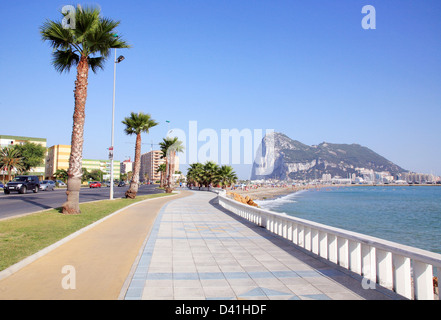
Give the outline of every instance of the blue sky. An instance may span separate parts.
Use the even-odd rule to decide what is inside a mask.
[[[121,122],[132,111],[148,112],[161,124],[143,136],[143,152],[150,151],[150,142],[159,143],[170,128],[188,131],[189,121],[197,121],[198,129],[210,128],[220,133],[221,129],[272,129],[311,146],[325,141],[335,143],[358,143],[368,147],[406,169],[441,175],[441,18],[441,2],[437,0],[410,1],[406,0],[310,0],[306,1],[282,0],[156,0],[152,1],[100,1],[79,3],[100,5],[103,16],[122,21],[118,31],[133,47],[119,52],[127,58],[117,68],[115,139],[115,159],[134,158],[134,136],[125,136]],[[62,6],[77,3],[66,1],[17,1],[3,2],[0,18],[3,40],[0,45],[0,108],[3,114],[0,134],[45,137],[50,145],[70,143],[74,102],[73,96],[75,71],[59,75],[51,65],[51,48],[40,39],[39,26],[47,19],[60,20]],[[107,63],[104,71],[90,75],[86,115],[84,158],[107,159],[107,149],[110,145],[113,78],[113,57]],[[362,9],[367,4],[376,8],[376,30],[366,30],[361,27]],[[242,178],[248,174],[245,168],[239,168]]]

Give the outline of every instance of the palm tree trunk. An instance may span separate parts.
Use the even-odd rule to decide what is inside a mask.
[[[73,118],[73,126],[71,142],[71,152],[69,162],[67,190],[67,201],[63,205],[63,214],[80,214],[79,201],[79,196],[81,184],[82,170],[82,155],[84,138],[83,138],[85,118],[85,108],[87,96],[88,76],[89,67],[87,59],[87,56],[82,56],[77,67],[77,77],[75,83],[75,91],[74,95],[75,99],[75,108]]]
[[[166,158],[167,163],[166,167],[168,172],[167,176],[167,180],[165,190],[166,193],[171,193],[172,191],[171,184],[172,172],[172,161],[171,152],[167,152],[169,153]]]
[[[130,184],[130,188],[127,190],[125,194],[126,198],[130,198],[133,199],[135,198],[138,191],[139,177],[140,168],[141,148],[141,134],[139,133],[136,138],[135,155],[135,159],[133,171],[133,176]]]

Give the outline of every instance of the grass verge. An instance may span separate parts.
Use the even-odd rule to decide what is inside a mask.
[[[169,194],[162,193],[143,196],[139,196],[134,199],[124,199],[106,200],[81,204],[80,203],[81,215],[63,215],[60,208],[45,211],[17,218],[0,221],[0,271],[1,271],[50,245],[89,225],[122,208],[143,200],[171,195]]]

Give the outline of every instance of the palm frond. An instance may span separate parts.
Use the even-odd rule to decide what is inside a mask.
[[[86,38],[91,34],[92,34],[98,30],[100,22],[100,9],[96,7],[87,7],[83,8],[78,6],[76,11],[75,18],[75,27],[74,31],[75,37],[78,42],[83,43]]]
[[[131,112],[131,113],[130,117],[126,117],[122,122],[126,126],[124,130],[126,134],[130,135],[134,134],[138,134],[142,132],[147,133],[149,132],[149,129],[159,124],[155,120],[151,119],[151,118],[150,114],[146,114],[141,112],[137,113]]]
[[[104,63],[109,56],[111,48],[129,48],[130,46],[119,36],[114,37],[115,29],[119,26],[120,22],[105,18],[100,17],[100,9],[96,7],[83,7],[78,6],[75,13],[75,29],[64,28],[62,22],[56,22],[48,20],[40,27],[40,32],[43,40],[48,41],[54,50],[53,56],[53,63],[57,71],[61,72],[69,70],[77,61],[77,56],[84,56],[88,57],[89,66],[94,73],[104,68]]]
[[[56,70],[61,73],[70,71],[71,67],[77,65],[80,59],[81,58],[70,49],[66,50],[58,50],[54,52],[53,51],[52,57],[53,55],[52,63]]]
[[[72,48],[72,47],[76,42],[73,36],[72,29],[66,29],[63,27],[61,22],[56,22],[47,20],[40,28],[40,33],[44,41],[49,41],[50,45],[54,50],[61,49],[67,50]]]
[[[106,60],[106,58],[102,57],[97,57],[93,58],[89,57],[88,60],[88,62],[89,66],[94,73],[97,73],[98,69],[104,70],[104,64]]]

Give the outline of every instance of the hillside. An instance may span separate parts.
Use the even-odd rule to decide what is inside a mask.
[[[336,144],[324,142],[318,145],[309,146],[298,141],[292,139],[281,133],[273,133],[264,137],[260,146],[260,153],[263,157],[256,157],[251,174],[251,180],[266,178],[283,180],[288,179],[310,179],[321,178],[323,174],[330,174],[334,176],[348,177],[348,174],[356,173],[356,168],[360,168],[371,169],[378,172],[389,171],[392,175],[407,171],[366,147],[356,144]]]

